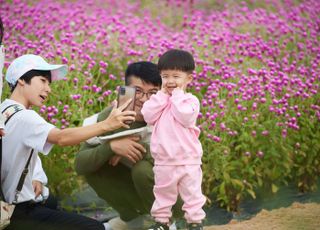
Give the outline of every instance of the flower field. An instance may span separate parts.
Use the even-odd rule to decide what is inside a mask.
[[[280,185],[294,182],[300,192],[315,190],[320,171],[320,2],[316,0],[305,1],[291,0],[248,0],[244,1],[176,0],[157,1],[91,0],[55,1],[51,0],[29,1],[1,1],[0,12],[5,28],[4,44],[6,48],[6,67],[14,58],[27,53],[39,54],[51,62],[64,63],[69,66],[69,74],[63,81],[52,83],[53,92],[46,104],[39,111],[47,120],[61,128],[79,126],[84,118],[99,111],[116,98],[116,87],[122,84],[125,69],[128,63],[141,60],[157,61],[159,55],[171,48],[187,49],[194,55],[196,62],[194,80],[188,89],[200,98],[202,107],[198,122],[202,132],[200,137],[203,147],[204,192],[213,202],[217,202],[230,210],[237,210],[240,201],[248,197],[256,197],[258,190],[263,189],[276,193]],[[50,188],[61,196],[79,187],[79,180],[72,168],[76,147],[61,148],[56,146],[51,156],[42,158],[50,183]],[[5,96],[10,95],[5,85]]]

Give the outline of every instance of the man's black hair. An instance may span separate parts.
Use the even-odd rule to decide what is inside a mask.
[[[125,75],[125,84],[128,85],[130,84],[130,77],[134,76],[140,79],[144,82],[156,86],[161,86],[162,82],[160,74],[157,65],[151,62],[143,61],[139,62],[136,62],[129,65],[126,70]]]
[[[23,80],[28,84],[30,84],[32,78],[36,76],[41,76],[47,78],[50,83],[51,83],[51,71],[37,70],[31,70],[22,75],[19,79]],[[11,91],[12,92],[13,92],[17,84],[13,86],[10,85]]]
[[[183,50],[173,49],[171,49],[160,56],[158,63],[158,68],[160,72],[163,70],[179,70],[184,72],[191,73],[193,72],[195,68],[195,64],[193,56],[188,52]]]

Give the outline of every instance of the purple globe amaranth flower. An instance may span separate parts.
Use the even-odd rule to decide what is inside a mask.
[[[262,151],[258,151],[256,155],[257,155],[257,157],[261,158],[265,155],[264,154]]]
[[[74,100],[78,100],[82,97],[81,96],[80,94],[74,94],[76,95],[71,95],[71,98]]]
[[[220,124],[220,129],[223,130],[225,130],[226,129],[226,125],[223,123]]]
[[[112,74],[110,74],[109,77],[109,79],[114,80],[116,80],[118,78]]]
[[[99,64],[103,69],[104,67],[104,69],[108,67],[108,63],[104,62],[105,61],[100,61]]]
[[[282,130],[281,134],[283,138],[286,138],[287,136],[287,129],[282,129]]]
[[[213,136],[212,139],[213,141],[217,142],[221,142],[221,138],[217,136]]]
[[[91,88],[89,87],[91,86],[85,85],[81,88],[84,90],[89,90]]]
[[[204,107],[206,107],[208,104],[207,100],[201,100],[201,105]]]
[[[69,70],[72,71],[76,70],[75,65],[73,63],[71,66],[70,64]]]
[[[76,84],[79,82],[79,79],[75,77],[74,79],[73,77],[73,83]]]
[[[65,57],[62,58],[62,63],[64,64],[68,64],[68,59]]]
[[[265,103],[266,102],[266,98],[261,98],[260,101],[261,103]]]
[[[101,67],[100,68],[99,70],[101,74],[105,74],[107,72],[105,68]]]
[[[41,108],[39,111],[39,113],[43,113],[42,114],[46,112],[46,109],[45,108]]]

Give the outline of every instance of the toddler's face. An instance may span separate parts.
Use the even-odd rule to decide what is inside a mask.
[[[185,91],[185,90],[187,86],[192,80],[192,74],[190,74],[186,72],[178,70],[162,70],[161,72],[162,84],[162,88],[163,88],[171,95],[173,90],[178,87],[183,90]]]

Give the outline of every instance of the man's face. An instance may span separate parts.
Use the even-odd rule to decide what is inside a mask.
[[[137,113],[136,117],[136,121],[144,121],[143,116],[141,113],[142,105],[143,107],[144,102],[148,100],[152,94],[156,94],[159,89],[160,91],[160,87],[152,84],[143,82],[141,79],[134,76],[133,76],[131,77],[130,78],[130,82],[129,86],[135,87],[136,88],[135,107],[135,112]]]

